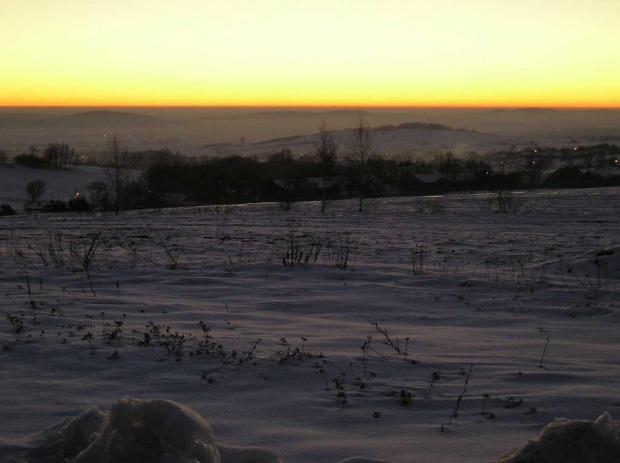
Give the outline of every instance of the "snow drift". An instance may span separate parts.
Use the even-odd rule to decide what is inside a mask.
[[[531,441],[515,454],[500,460],[500,463],[616,463],[620,461],[620,422],[612,420],[608,413],[604,413],[596,421],[559,419],[546,426],[535,440]]]
[[[40,434],[19,443],[10,443],[0,440],[0,453],[3,463],[13,462],[44,463],[133,463],[138,462],[161,463],[284,463],[284,457],[274,450],[258,447],[244,447],[230,446],[216,443],[210,425],[194,411],[178,403],[165,399],[143,400],[123,398],[114,405],[109,413],[100,411],[97,407],[93,406],[74,417],[66,418]],[[391,463],[387,461],[356,457],[344,460],[339,463]]]
[[[602,247],[566,260],[559,260],[543,264],[542,267],[548,272],[555,274],[560,274],[582,278],[589,279],[596,283],[598,279],[605,279],[616,280],[620,279],[620,246],[614,246]]]
[[[370,458],[358,457],[351,457],[353,458],[348,458],[339,462],[340,463],[392,463],[386,460],[379,460]]]
[[[175,402],[163,399],[143,400],[125,398],[118,401],[107,414],[94,406],[74,417],[65,419],[38,435],[19,443],[0,440],[0,454],[3,462],[54,463],[123,463],[138,462],[163,463],[284,463],[284,457],[276,451],[259,447],[238,447],[218,444],[213,436],[210,425],[194,411]],[[537,438],[527,444],[523,448],[500,459],[497,463],[617,463],[620,459],[620,422],[612,420],[608,413],[604,413],[596,421],[557,419],[545,427]],[[390,463],[389,461],[354,456],[339,463]]]
[[[92,407],[73,418],[67,418],[23,444],[23,455],[14,461],[25,461],[33,463],[127,463],[131,462],[176,463],[283,463],[283,457],[275,451],[261,448],[221,446],[216,443],[209,424],[195,412],[175,402],[163,399],[141,400],[127,398],[119,400],[108,414]],[[6,448],[15,454],[16,444]]]

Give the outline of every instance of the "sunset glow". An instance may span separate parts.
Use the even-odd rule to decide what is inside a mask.
[[[157,0],[109,0],[105,2],[85,2],[81,0],[0,0],[0,43],[0,106],[164,106],[168,105],[269,106],[487,106],[620,107],[620,30],[616,23],[620,15],[620,3],[616,0],[560,0],[505,2],[494,0],[461,1],[451,0],[420,1],[238,0],[226,1],[184,0],[174,3]]]

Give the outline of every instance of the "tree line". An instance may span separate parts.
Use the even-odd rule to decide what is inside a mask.
[[[36,168],[63,169],[68,169],[74,167],[78,161],[77,151],[68,144],[64,143],[50,143],[39,156],[37,147],[31,146],[29,152],[16,156],[14,160],[19,164],[29,167]]]
[[[358,211],[363,211],[365,197],[395,194],[405,195],[435,193],[458,190],[501,190],[523,187],[525,177],[528,186],[542,186],[543,172],[547,175],[553,160],[561,159],[566,166],[546,178],[545,186],[562,187],[594,186],[617,183],[617,177],[613,181],[604,180],[592,172],[583,172],[585,167],[617,165],[620,149],[614,145],[602,144],[594,146],[567,148],[541,148],[513,149],[484,156],[473,152],[460,159],[451,152],[437,154],[431,158],[402,155],[398,156],[380,155],[375,145],[376,128],[372,129],[360,113],[343,146],[338,146],[333,132],[323,123],[315,137],[313,153],[298,156],[288,149],[284,149],[261,159],[239,155],[216,157],[190,158],[166,149],[154,151],[129,151],[115,135],[95,163],[103,168],[102,179],[89,185],[88,204],[80,203],[74,207],[119,211],[125,209],[186,204],[220,204],[265,201],[278,201],[289,205],[294,201],[319,200],[324,213],[328,199],[355,197],[358,201]],[[15,158],[16,162],[35,167],[62,169],[74,166],[78,161],[75,150],[65,143],[50,143],[40,156],[35,148]],[[28,195],[31,202],[41,188],[41,184],[29,185]],[[436,180],[423,180],[424,174],[439,174]],[[379,130],[392,130],[390,125]]]

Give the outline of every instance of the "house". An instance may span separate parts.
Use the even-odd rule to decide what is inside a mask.
[[[304,177],[298,178],[278,179],[272,180],[261,186],[260,191],[260,196],[261,200],[282,200],[282,199],[303,201],[310,200],[316,200],[322,197],[324,181],[322,177]],[[325,186],[328,197],[333,198],[341,197],[347,195],[347,179],[343,176],[333,176],[326,179]]]

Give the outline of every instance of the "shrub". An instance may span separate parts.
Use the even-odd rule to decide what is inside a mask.
[[[43,209],[46,212],[53,213],[57,213],[66,212],[67,210],[67,205],[65,201],[59,200],[52,200],[44,206]]]
[[[292,199],[283,199],[278,202],[278,206],[279,210],[283,212],[286,212],[290,211],[294,203]]]
[[[1,204],[0,207],[0,216],[8,216],[15,215],[16,213],[14,209],[8,204]]]
[[[500,190],[494,194],[483,198],[479,204],[479,208],[483,212],[512,213],[518,213],[523,207],[525,203],[523,196],[517,195],[510,191],[506,192]]]
[[[414,203],[415,211],[419,213],[423,213],[427,210],[432,213],[444,213],[446,209],[446,205],[443,198],[435,198],[419,197]]]
[[[40,157],[35,154],[22,154],[14,158],[16,162],[21,165],[32,168],[47,168],[47,161]]]
[[[43,180],[35,180],[30,182],[26,186],[26,190],[28,197],[28,202],[33,203],[37,201],[43,194],[45,192],[46,184]]]
[[[89,201],[94,208],[100,209],[106,211],[111,208],[111,204],[110,197],[106,183],[100,181],[91,182],[87,187],[89,191]]]
[[[524,200],[522,196],[518,196],[511,192],[505,192],[499,191],[497,195],[498,207],[498,211],[501,213],[516,213],[520,211],[524,203]]]
[[[83,197],[79,196],[69,201],[68,206],[69,211],[76,212],[88,212],[90,209],[90,203]]]

